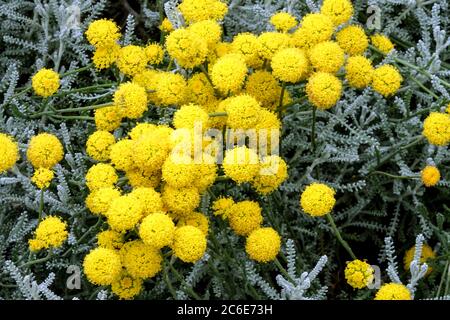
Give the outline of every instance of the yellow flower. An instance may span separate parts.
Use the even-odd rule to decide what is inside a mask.
[[[100,108],[95,110],[94,118],[97,129],[107,131],[112,131],[116,129],[120,126],[122,118],[121,108],[114,106],[110,107],[106,107]]]
[[[323,110],[328,109],[334,106],[339,100],[341,96],[342,92],[342,84],[340,80],[335,76],[331,74],[323,72],[316,72],[310,77],[306,86],[306,92],[309,100],[313,105],[319,109]]]
[[[368,39],[364,31],[360,26],[355,25],[351,25],[344,28],[337,33],[336,39],[340,47],[347,53],[352,56],[357,55],[362,55],[368,47]]]
[[[201,20],[203,21],[196,22],[192,24],[187,29],[192,32],[198,36],[206,41],[207,45],[210,50],[214,48],[220,41],[222,36],[222,28],[216,21],[212,20]]]
[[[420,263],[427,263],[431,260],[435,259],[436,255],[432,248],[429,245],[425,244],[422,246],[422,250],[420,259]],[[410,270],[410,265],[414,258],[415,250],[415,245],[405,252],[405,253],[403,261],[404,263],[404,268],[406,271]],[[428,275],[432,272],[432,268],[428,265],[428,269],[427,270],[426,275]]]
[[[260,119],[260,114],[263,110],[260,105],[256,99],[249,95],[244,94],[233,97],[226,99],[228,100],[225,106],[225,110],[227,114],[227,124],[230,128],[239,129],[247,129],[254,128]]]
[[[323,14],[317,13],[312,13],[304,16],[300,23],[301,27],[294,32],[292,36],[292,41],[295,46],[303,49],[307,50],[311,48],[318,43],[330,40],[334,30],[333,22],[329,17]]]
[[[156,43],[151,43],[144,47],[144,51],[146,55],[148,63],[152,65],[156,65],[160,64],[163,60],[164,54],[164,50],[162,46]]]
[[[174,188],[168,185],[166,185],[163,190],[162,194],[162,198],[165,205],[168,209],[179,216],[185,216],[191,213],[199,206],[200,202],[200,194],[196,188]]]
[[[92,60],[94,64],[97,69],[104,69],[109,68],[112,64],[116,62],[119,56],[120,52],[120,46],[115,43],[109,46],[101,47],[96,48],[96,49],[93,55]]]
[[[188,187],[192,185],[197,178],[197,172],[195,166],[191,157],[186,155],[181,154],[171,154],[166,160],[162,168],[162,176],[163,180],[167,182],[171,187],[180,188]]]
[[[223,160],[223,168],[226,175],[239,184],[241,183],[253,181],[257,175],[260,169],[260,165],[257,153],[252,149],[250,149],[245,146],[237,147],[232,149],[225,152],[225,156]]]
[[[159,102],[163,105],[177,105],[182,104],[186,101],[187,95],[187,84],[184,78],[179,74],[175,74],[168,72],[163,72],[158,77],[158,81],[156,87],[156,93]]]
[[[126,172],[126,176],[128,180],[129,185],[134,188],[143,187],[151,188],[155,188],[160,184],[161,176],[160,172],[157,171],[150,173],[145,172],[145,170],[137,168],[132,169]]]
[[[89,24],[88,28],[85,33],[86,37],[90,44],[96,47],[104,47],[111,46],[121,37],[119,28],[114,21],[106,19],[100,19],[96,20]]]
[[[106,213],[107,219],[109,225],[113,230],[121,232],[131,230],[139,223],[143,216],[143,206],[142,202],[135,197],[129,195],[125,195],[117,198],[113,199],[109,208]]]
[[[169,33],[173,31],[174,29],[171,22],[170,21],[166,16],[161,23],[161,25],[159,27],[160,30],[165,33]]]
[[[54,173],[51,169],[43,168],[38,168],[35,172],[31,180],[40,190],[45,189],[49,187],[52,179],[54,178]]]
[[[273,56],[276,52],[289,46],[291,40],[289,35],[284,33],[270,32],[263,32],[258,38],[260,45],[260,54],[264,59],[271,60]]]
[[[206,20],[210,19],[218,21],[223,19],[228,10],[227,5],[221,1],[217,0],[183,0],[178,7],[184,18],[187,22],[189,24],[199,21]]]
[[[217,177],[217,167],[216,163],[215,158],[207,154],[202,154],[202,163],[196,163],[195,166],[196,174],[197,178],[193,182],[193,184],[199,191],[201,193],[205,192],[208,188],[213,185]]]
[[[27,151],[27,157],[30,162],[34,168],[51,168],[63,159],[64,152],[63,147],[61,143],[55,135],[47,133],[41,133],[31,138]]]
[[[122,47],[119,52],[119,56],[117,60],[117,66],[122,73],[128,76],[133,76],[141,72],[145,69],[148,59],[145,50],[141,47],[134,45],[127,45],[129,46]]]
[[[315,183],[308,185],[301,195],[300,204],[304,212],[314,217],[317,216],[322,216],[327,214],[331,212],[336,202],[335,197],[335,190],[325,184]]]
[[[371,37],[371,41],[374,46],[385,54],[387,54],[394,49],[394,46],[390,39],[384,35],[380,34],[376,34]]]
[[[54,71],[50,69],[42,68],[32,77],[32,87],[34,91],[38,96],[47,97],[51,96],[58,91],[60,85],[60,81],[59,74]]]
[[[445,113],[433,112],[424,120],[423,126],[423,130],[422,134],[427,138],[429,143],[438,146],[443,146],[447,145],[450,141],[450,115]]]
[[[261,58],[259,54],[261,50],[261,45],[258,39],[258,37],[250,33],[238,33],[233,39],[231,45],[231,49],[233,53],[237,53],[243,55],[245,59],[245,63],[251,68],[255,68],[259,66],[261,62]]]
[[[261,208],[258,203],[254,201],[250,201],[246,200],[233,204],[227,211],[228,219],[230,226],[236,234],[242,236],[246,236],[254,230],[258,229],[263,221],[263,218],[261,212]]]
[[[101,188],[110,187],[117,183],[118,177],[115,170],[111,165],[107,164],[99,163],[100,164],[93,165],[88,171],[85,178],[86,180],[86,184],[90,191],[93,191]]]
[[[156,105],[160,104],[156,91],[158,82],[161,74],[163,74],[162,72],[152,69],[144,69],[144,70],[134,75],[132,81],[137,84],[144,88],[147,92],[148,101],[153,103]]]
[[[344,52],[341,48],[336,42],[331,41],[328,41],[317,44],[309,51],[309,57],[312,65],[315,69],[317,71],[332,73],[336,73],[341,68],[344,63],[345,56]]]
[[[0,134],[0,174],[12,168],[16,163],[19,159],[19,151],[17,142],[15,142],[11,136],[1,133]]]
[[[161,194],[150,187],[136,187],[129,195],[137,198],[138,201],[142,203],[143,207],[143,215],[146,216],[154,213],[163,211],[163,204]]]
[[[244,83],[247,72],[247,67],[245,63],[245,58],[241,54],[231,53],[225,55],[217,60],[215,64],[212,66],[211,75],[211,79],[214,86],[219,90],[225,94],[232,93],[237,93],[242,87]]]
[[[114,105],[122,109],[121,113],[122,115],[131,119],[136,119],[141,117],[148,108],[147,103],[147,94],[144,88],[137,84],[132,82],[127,82],[121,84],[118,88],[114,94]]]
[[[357,289],[361,289],[366,287],[373,282],[374,274],[374,269],[366,262],[357,259],[347,263],[345,270],[345,278],[350,286]]]
[[[190,225],[180,227],[176,228],[174,236],[174,241],[172,247],[175,256],[185,262],[192,263],[196,262],[202,258],[206,250],[207,244],[206,236],[200,229]]]
[[[104,187],[106,188],[101,188],[93,191],[87,196],[85,202],[87,207],[92,213],[106,215],[106,213],[109,209],[111,202],[115,199],[120,197],[122,195],[118,189],[111,187]]]
[[[273,55],[271,63],[272,71],[273,76],[281,81],[285,82],[296,83],[300,81],[305,79],[309,71],[309,65],[308,60],[306,56],[303,51],[297,48],[289,48],[280,50]]]
[[[43,249],[60,247],[67,240],[68,234],[67,229],[66,231],[67,224],[58,217],[54,216],[46,216],[38,225],[34,233],[34,238],[29,240],[29,246],[31,251],[37,251]]]
[[[118,250],[123,246],[125,238],[124,239],[124,234],[113,230],[106,230],[97,234],[97,243],[99,247],[101,247],[109,249]]]
[[[274,229],[269,227],[259,228],[255,230],[250,233],[246,240],[246,244],[245,249],[250,258],[258,262],[262,263],[266,263],[274,260],[278,254],[280,250],[281,244],[281,239],[278,233]]]
[[[125,243],[120,250],[120,256],[121,256],[123,265],[129,274],[135,278],[148,279],[153,277],[161,271],[162,257],[160,251],[153,247],[145,244],[141,240],[136,240]]]
[[[137,140],[144,134],[153,134],[156,130],[157,129],[157,125],[150,123],[137,123],[136,126],[131,129],[128,133],[129,137],[133,140]]]
[[[421,179],[423,183],[426,187],[431,187],[435,185],[439,182],[441,176],[439,170],[434,166],[427,165],[421,172]]]
[[[281,122],[278,117],[274,112],[267,110],[262,110],[260,114],[260,119],[255,128],[257,132],[258,148],[260,154],[265,156],[265,154],[269,155],[278,153],[279,149],[279,141],[281,134]]]
[[[119,278],[111,284],[111,291],[115,294],[121,299],[132,299],[141,292],[142,288],[143,281],[139,278],[135,278],[129,275],[123,271]]]
[[[184,68],[191,69],[203,63],[205,60],[208,53],[208,45],[205,39],[202,38],[197,34],[187,29],[177,29],[169,34],[166,39],[166,47],[169,54],[172,58],[176,59],[179,64]]]
[[[397,283],[388,283],[381,286],[381,287],[376,294],[374,300],[412,300],[412,297],[410,292],[407,287],[401,284]]]
[[[297,21],[295,17],[290,14],[286,12],[281,12],[274,14],[270,19],[270,23],[274,26],[277,31],[281,32],[286,33],[297,25]]]
[[[169,152],[169,145],[167,140],[162,140],[158,135],[151,133],[147,134],[143,134],[135,141],[135,145],[133,157],[136,167],[149,172],[155,172],[160,169],[166,158]]]
[[[372,86],[375,91],[381,94],[385,97],[388,97],[396,93],[400,87],[403,80],[402,76],[399,72],[394,66],[390,65],[383,65],[383,66],[376,68],[373,73]]]
[[[120,275],[122,270],[122,266],[120,256],[115,250],[100,247],[92,250],[86,255],[84,259],[83,266],[84,272],[88,280],[92,283],[98,285],[109,285],[118,279]]]
[[[188,102],[194,103],[202,106],[215,103],[216,99],[214,89],[207,79],[204,73],[195,73],[188,81]]]
[[[284,160],[280,157],[276,155],[272,155],[266,157],[262,159],[261,164],[261,168],[252,183],[256,190],[262,194],[266,194],[270,193],[275,190],[285,181],[288,176],[287,171],[287,166]]]
[[[351,1],[347,0],[325,0],[322,4],[321,10],[320,12],[325,15],[329,17],[333,22],[335,26],[345,23],[349,21],[353,14],[353,7]]]
[[[220,198],[215,201],[214,202],[212,208],[214,212],[214,215],[219,216],[221,216],[224,220],[228,218],[229,210],[235,203],[233,199],[231,198],[220,197]]]
[[[260,102],[263,107],[268,108],[276,103],[278,105],[281,92],[281,88],[274,76],[270,72],[263,70],[258,70],[248,76],[245,88],[245,92],[253,97]]]
[[[173,241],[175,229],[175,225],[172,220],[169,216],[161,212],[157,212],[149,215],[143,219],[139,228],[139,235],[145,244],[149,245],[157,249],[160,249],[166,246],[170,246]]]
[[[192,104],[183,105],[179,110],[175,112],[173,119],[173,124],[176,129],[185,128],[190,129],[194,129],[194,126],[201,126],[203,131],[208,129],[207,122],[208,124],[209,116],[200,106]]]
[[[86,143],[86,150],[87,154],[95,160],[100,161],[106,161],[110,159],[111,146],[115,144],[115,137],[110,133],[106,131],[99,130],[91,134],[88,139]]]
[[[188,225],[193,226],[199,229],[206,235],[208,234],[209,225],[209,221],[207,216],[201,213],[197,212],[194,212],[182,218],[177,222],[177,227],[180,227]]]
[[[119,170],[126,171],[132,170],[134,166],[134,162],[133,158],[135,142],[129,139],[123,139],[111,146],[111,150],[110,154],[111,164],[114,165],[115,169]]]
[[[372,65],[371,61],[363,56],[352,56],[347,59],[347,63],[345,67],[346,74],[346,78],[350,86],[360,89],[367,87],[372,81],[374,69]]]

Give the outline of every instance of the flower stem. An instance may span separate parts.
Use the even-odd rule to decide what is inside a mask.
[[[63,77],[80,72],[90,69],[93,65],[94,64],[88,64],[87,66],[72,70],[66,72],[62,74],[61,73],[61,77]]]
[[[278,114],[280,121],[282,118],[282,113],[283,101],[286,88],[286,82],[283,82],[282,85],[279,101],[278,110]]]
[[[277,257],[276,257],[274,261],[275,264],[279,270],[286,278],[289,281],[293,284],[297,284],[295,282],[284,268],[281,264]]]
[[[216,112],[212,113],[209,113],[208,116],[210,117],[214,117],[227,116],[227,113],[225,112]]]
[[[342,237],[335,223],[333,218],[329,212],[326,216],[336,237],[341,244],[346,250],[352,258],[354,260],[356,260],[357,259],[355,255],[349,245]]]
[[[53,255],[53,253],[51,249],[50,249],[48,253],[45,257],[38,259],[30,261],[20,266],[20,268],[22,268],[30,266],[36,264],[42,263],[47,261],[50,260]]]
[[[313,106],[312,113],[312,120],[311,137],[311,149],[314,154],[316,147],[315,136],[316,118],[316,108],[317,107]]]
[[[186,284],[183,278],[179,273],[173,266],[172,263],[169,263],[169,266],[171,270],[176,276],[180,281],[184,287],[184,290],[189,294],[195,299],[198,300],[202,300],[192,289],[191,287]]]
[[[386,172],[380,171],[373,171],[368,175],[376,174],[383,175],[396,179],[416,179],[420,177],[418,176],[404,176],[394,175]]]
[[[40,202],[38,214],[38,223],[41,222],[42,219],[42,215],[44,207],[44,196],[45,188],[42,188],[40,194]]]

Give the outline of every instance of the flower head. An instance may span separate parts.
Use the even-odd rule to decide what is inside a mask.
[[[380,34],[376,34],[371,37],[371,41],[374,46],[379,50],[385,54],[387,54],[394,49],[394,46],[390,39],[384,35]]]
[[[193,212],[197,208],[200,203],[200,195],[197,188],[192,188],[188,187],[184,188],[174,188],[168,185],[166,185],[163,190],[162,194],[162,198],[165,205],[169,210],[179,216],[185,216]]]
[[[175,30],[172,24],[168,18],[166,16],[161,23],[161,25],[159,27],[160,30],[165,33],[169,33]]]
[[[332,73],[336,73],[342,66],[344,64],[345,56],[344,52],[341,48],[336,42],[331,41],[328,41],[317,44],[309,51],[309,56],[311,63],[315,70],[325,72]]]
[[[166,246],[170,246],[173,241],[175,229],[175,225],[172,220],[168,215],[161,212],[157,212],[149,215],[143,219],[140,225],[139,230],[139,235],[145,244],[149,245],[157,249],[160,249]]]
[[[124,242],[124,234],[113,230],[106,230],[97,234],[97,243],[99,247],[101,247],[109,249],[118,250],[123,246]]]
[[[334,206],[336,201],[335,198],[335,190],[328,186],[324,184],[317,183],[313,183],[307,186],[301,195],[300,204],[304,212],[312,216],[322,216],[330,213]]]
[[[128,76],[133,76],[143,71],[147,65],[148,59],[145,50],[141,47],[134,45],[128,45],[120,49],[119,54],[117,61],[117,65],[120,71],[124,74]]]
[[[430,246],[426,244],[425,243],[422,247],[421,255],[419,261],[421,263],[426,263],[436,258],[436,254]],[[405,252],[404,259],[403,258],[404,268],[406,271],[410,270],[410,266],[412,261],[413,261],[415,252],[415,246],[413,246]],[[432,271],[432,269],[429,265],[427,270],[426,275],[429,275]]]
[[[187,105],[183,105],[179,110],[175,112],[173,120],[173,124],[176,129],[184,128],[189,129],[194,129],[194,126],[201,126],[202,130],[206,130],[208,128],[207,125],[209,119],[208,115],[200,106],[193,104],[189,104]]]
[[[222,20],[228,11],[227,5],[223,2],[219,0],[183,0],[178,7],[183,16],[188,24],[193,23],[198,21],[207,20]]]
[[[37,251],[43,249],[60,247],[67,239],[68,235],[67,229],[67,224],[58,217],[54,216],[46,216],[38,225],[34,233],[34,238],[29,240],[29,246],[31,251]]]
[[[93,55],[92,60],[97,69],[104,69],[109,68],[112,64],[116,62],[119,56],[120,52],[120,46],[115,43],[109,46],[101,47],[96,48],[96,49]]]
[[[257,70],[247,77],[247,81],[245,87],[245,92],[260,102],[263,107],[268,108],[275,104],[279,104],[279,99],[281,92],[281,87],[275,77],[270,72],[263,70]]]
[[[208,43],[196,33],[190,30],[181,28],[174,31],[169,34],[166,39],[166,47],[168,52],[171,57],[175,58],[182,67],[190,69],[202,64],[205,60],[208,53]]]
[[[427,165],[421,172],[421,179],[423,183],[426,187],[431,187],[435,185],[439,182],[441,176],[439,171],[435,166]]]
[[[184,78],[179,74],[174,74],[169,72],[165,72],[159,74],[157,81],[156,88],[156,94],[159,102],[163,105],[177,105],[182,104],[186,101],[187,95],[187,84]]]
[[[15,142],[11,136],[1,133],[0,134],[0,174],[12,168],[19,159],[19,151],[17,142]]]
[[[225,106],[225,110],[227,114],[227,124],[230,128],[241,129],[247,129],[254,128],[259,121],[261,111],[263,110],[257,100],[251,96],[246,94],[235,96],[227,99],[227,102]]]
[[[424,120],[423,126],[423,130],[422,134],[426,137],[429,142],[430,143],[437,146],[443,146],[447,145],[450,141],[450,115],[445,113],[433,112]]]
[[[146,244],[139,240],[136,240],[125,243],[120,250],[120,256],[121,256],[123,265],[128,273],[135,278],[148,279],[153,277],[162,270],[162,257],[160,251],[153,247]]]
[[[362,27],[355,25],[351,25],[344,28],[337,33],[336,39],[340,47],[347,53],[352,56],[357,55],[362,55],[368,47],[368,39]]]
[[[100,164],[93,165],[88,171],[85,178],[86,180],[86,184],[91,191],[96,190],[101,188],[110,187],[117,183],[118,179],[117,174],[115,170],[111,165],[107,164],[99,163]]]
[[[222,36],[222,28],[216,21],[212,20],[201,20],[203,21],[196,22],[192,24],[188,27],[188,30],[199,36],[201,38],[205,40],[209,49],[213,49],[220,41]]]
[[[83,264],[84,273],[90,282],[97,285],[109,285],[118,279],[120,275],[122,270],[122,266],[120,257],[116,250],[99,247],[92,250],[85,256]]]
[[[92,213],[106,215],[106,213],[109,209],[111,202],[115,199],[121,197],[121,192],[117,189],[111,186],[112,187],[106,187],[95,190],[90,193],[86,198],[85,202],[87,207]]]
[[[228,218],[229,210],[235,203],[233,199],[225,197],[221,197],[215,201],[214,202],[212,208],[214,212],[214,215],[223,217],[222,218],[222,219],[226,219]]]
[[[287,165],[285,161],[280,157],[276,155],[272,155],[266,157],[261,160],[261,167],[258,174],[253,181],[252,184],[256,189],[256,190],[262,194],[266,194],[270,193],[275,190],[285,181],[288,176],[287,169]]]
[[[116,106],[106,107],[100,108],[95,110],[94,118],[96,126],[98,130],[111,131],[115,130],[120,126],[122,118],[122,109]]]
[[[147,103],[147,94],[145,89],[139,85],[135,83],[131,82],[127,82],[121,84],[118,88],[114,94],[114,105],[122,109],[121,114],[125,117],[132,119],[136,119],[141,117],[148,108]]]
[[[190,225],[180,227],[176,228],[174,236],[174,241],[172,247],[174,254],[180,259],[185,262],[192,263],[196,262],[202,258],[206,250],[207,244],[206,236],[200,229]]]
[[[297,25],[297,21],[295,17],[290,14],[286,12],[281,12],[274,14],[270,19],[270,23],[274,26],[277,31],[285,33],[296,26]]]
[[[278,51],[282,49],[287,48],[290,44],[290,36],[287,34],[275,32],[263,32],[258,38],[260,45],[260,55],[267,60],[271,60],[274,54]]]
[[[121,37],[119,28],[115,22],[111,20],[105,19],[96,20],[89,24],[88,28],[85,33],[86,37],[90,44],[96,47],[106,47],[111,46]]]
[[[135,197],[128,195],[124,195],[117,198],[113,199],[109,208],[106,214],[108,221],[109,226],[114,230],[120,232],[127,231],[132,229],[139,223],[143,216],[143,206],[142,202]]]
[[[163,60],[164,54],[164,50],[162,46],[157,43],[151,43],[144,47],[144,51],[146,55],[148,63],[152,65],[156,65],[160,64]]]
[[[354,288],[359,289],[365,288],[373,281],[374,275],[374,270],[367,262],[363,261],[357,259],[347,263],[345,270],[345,277],[348,284]]]
[[[286,48],[288,49],[283,49],[274,54],[271,63],[272,70],[272,74],[278,79],[283,82],[296,83],[300,81],[305,79],[309,71],[309,63],[307,58],[303,51],[297,48]]]
[[[36,94],[45,98],[51,96],[56,93],[60,85],[60,78],[58,73],[50,69],[42,68],[32,77],[32,88]]]
[[[121,299],[132,299],[141,292],[143,282],[141,278],[136,278],[131,276],[125,272],[123,272],[118,279],[114,281],[111,285],[111,291],[115,294]]]
[[[116,143],[111,146],[111,150],[110,155],[111,162],[117,170],[128,171],[133,169],[134,165],[133,155],[135,142],[129,139],[122,139]]]
[[[223,168],[226,175],[238,183],[251,182],[257,175],[260,169],[260,164],[258,156],[256,152],[252,149],[250,149],[245,146],[237,147],[232,149],[225,152],[225,156],[223,162]]]
[[[197,212],[194,212],[190,214],[179,219],[178,224],[177,222],[177,227],[180,227],[188,225],[193,226],[199,229],[206,235],[208,234],[209,225],[209,221],[207,216],[201,213]]]
[[[257,67],[261,63],[261,59],[259,53],[261,50],[261,45],[258,39],[258,37],[250,33],[238,33],[233,39],[231,46],[232,51],[241,55],[244,56],[245,62],[249,67]]]
[[[374,69],[370,60],[363,56],[353,56],[348,58],[345,68],[346,74],[346,78],[350,86],[360,89],[367,87],[372,81]]]
[[[61,143],[55,135],[47,133],[41,133],[32,137],[29,143],[27,151],[27,158],[35,168],[51,168],[63,159],[64,152],[63,147]]]
[[[331,74],[323,72],[316,72],[309,78],[306,87],[306,91],[309,101],[316,107],[321,110],[328,109],[332,107],[337,103],[341,96],[342,92],[342,84],[340,80],[335,76]]]
[[[107,131],[99,130],[91,134],[88,139],[86,143],[86,150],[87,154],[95,160],[100,161],[106,161],[110,159],[111,146],[115,144],[115,137]]]
[[[345,23],[349,21],[353,14],[353,8],[352,4],[350,0],[324,0],[322,4],[320,12],[325,15],[329,17],[333,22],[335,26]]]
[[[129,195],[137,198],[137,201],[142,203],[143,207],[143,216],[147,216],[156,212],[163,212],[163,204],[161,194],[153,189],[152,187],[135,187]]]
[[[34,176],[30,179],[40,190],[45,189],[49,187],[52,179],[54,178],[54,173],[51,169],[43,168],[38,168],[33,175]]]
[[[212,82],[217,89],[226,94],[230,92],[237,93],[242,87],[244,83],[247,72],[247,67],[245,63],[245,58],[240,54],[231,53],[225,55],[217,60],[213,66],[211,72],[211,78]]]
[[[228,219],[230,226],[236,234],[241,236],[245,236],[249,234],[254,230],[258,229],[262,223],[263,219],[261,212],[261,208],[257,202],[245,200],[234,204],[228,209]]]
[[[297,47],[307,50],[311,48],[318,43],[330,40],[334,30],[333,22],[329,17],[323,14],[319,13],[312,13],[304,16],[300,23],[301,27],[299,28],[293,33],[292,38],[293,44]]]
[[[402,284],[396,283],[388,283],[381,286],[381,287],[376,294],[374,300],[412,300],[411,291],[410,293],[409,289]]]
[[[258,262],[263,263],[269,262],[274,260],[278,254],[280,250],[281,244],[281,239],[279,235],[273,228],[266,227],[264,228],[259,228],[251,232],[248,236],[246,240],[246,244],[245,249],[250,258]]]
[[[402,76],[399,72],[394,66],[390,65],[383,65],[383,66],[376,68],[373,73],[372,86],[373,89],[385,97],[388,97],[396,93],[400,87],[403,80]]]

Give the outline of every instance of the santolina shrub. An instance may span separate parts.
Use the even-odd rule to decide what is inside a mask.
[[[450,132],[448,65],[443,54],[450,43],[442,40],[449,22],[447,2],[424,4],[426,11],[411,7],[422,27],[372,26],[362,20],[365,4],[342,0],[280,2],[275,9],[269,2],[249,1],[247,5],[219,0],[144,2],[136,20],[130,14],[124,23],[101,15],[102,2],[81,12],[82,20],[72,25],[55,13],[66,25],[58,49],[47,59],[37,55],[30,72],[21,67],[28,64],[20,54],[7,67],[11,52],[1,53],[0,66],[7,75],[0,81],[0,89],[5,96],[0,115],[0,215],[5,222],[0,226],[1,252],[0,297],[159,299],[211,298],[228,299],[350,299],[409,300],[417,298],[448,298],[448,243],[448,164]],[[2,41],[38,50],[54,50],[47,43],[38,45],[5,34]],[[82,290],[71,293],[66,281],[68,268],[78,269]],[[0,9],[11,24],[30,23],[10,13],[17,9]],[[37,292],[24,292],[24,281],[36,282]],[[399,273],[397,254],[402,255],[404,272]],[[53,32],[39,29],[39,38]],[[37,285],[50,271],[49,280]],[[391,5],[385,15],[393,13]]]

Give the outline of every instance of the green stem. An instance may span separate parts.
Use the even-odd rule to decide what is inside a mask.
[[[275,264],[279,270],[286,278],[289,281],[293,284],[297,284],[296,283],[291,277],[288,273],[283,267],[277,257],[276,257],[274,261]]]
[[[282,85],[279,101],[278,110],[278,114],[280,121],[282,118],[282,113],[283,101],[286,88],[286,82],[283,82]]]
[[[53,115],[49,117],[52,117],[58,119],[76,120],[92,120],[96,119],[94,117],[86,116],[67,116]]]
[[[75,108],[60,109],[58,110],[57,108],[56,112],[61,113],[72,112],[85,111],[89,110],[93,110],[106,107],[112,106],[113,104],[112,102],[108,102],[103,104],[95,105],[88,106]]]
[[[312,120],[311,137],[311,145],[312,153],[314,153],[316,148],[315,136],[316,118],[316,109],[318,109],[314,106],[313,105],[312,114]]]
[[[169,263],[167,262],[165,263],[164,264],[164,280],[168,287],[169,291],[175,300],[177,299],[177,295],[175,289],[174,289],[172,284],[169,278],[167,270],[168,268]]]
[[[96,229],[100,226],[103,221],[101,217],[99,217],[95,225],[91,226],[78,240],[77,243],[82,243],[82,242],[90,232]],[[65,251],[65,252],[60,256],[64,258],[65,257],[71,252],[73,248],[71,247]]]
[[[228,181],[231,179],[227,176],[219,176],[216,178],[216,182],[224,181]]]
[[[354,260],[356,260],[357,259],[355,255],[349,245],[342,237],[335,223],[333,218],[329,212],[326,216],[336,237],[341,244],[346,250],[352,258]]]
[[[227,116],[227,113],[225,112],[216,112],[212,113],[209,113],[208,116],[210,117],[214,117]]]
[[[80,72],[90,69],[93,65],[94,64],[88,64],[87,66],[72,70],[66,72],[62,74],[61,73],[61,77],[63,77]]]
[[[42,219],[42,215],[44,207],[44,196],[45,188],[42,188],[40,194],[40,201],[38,215],[38,223],[40,223]]]
[[[445,277],[449,270],[450,262],[450,260],[447,260],[444,270],[442,274],[438,289],[437,293],[435,298],[441,297],[440,296],[441,291],[444,281]]]
[[[170,262],[169,265],[171,270],[176,276],[180,281],[184,287],[184,290],[189,294],[195,299],[198,300],[202,300],[192,289],[192,288],[188,286],[185,282],[183,278],[173,266]]]
[[[53,253],[51,249],[50,248],[48,254],[44,257],[43,258],[30,261],[20,266],[20,268],[22,268],[30,266],[36,264],[42,263],[47,261],[50,260],[53,255]]]
[[[410,79],[414,82],[426,92],[432,96],[437,100],[439,100],[439,97],[433,92],[426,87],[419,81],[414,77],[409,77],[409,79]]]
[[[383,175],[396,179],[416,179],[420,177],[418,176],[403,176],[393,175],[386,172],[378,171],[373,171],[368,175],[376,174]]]

